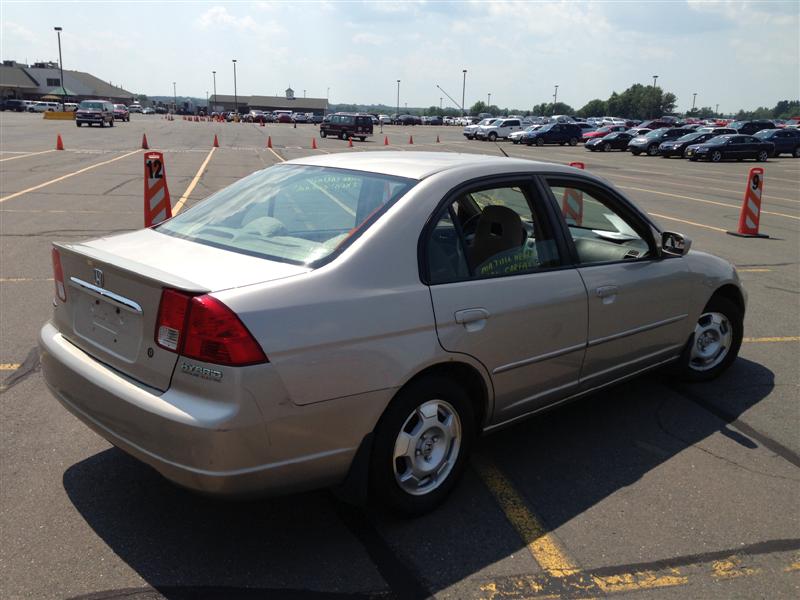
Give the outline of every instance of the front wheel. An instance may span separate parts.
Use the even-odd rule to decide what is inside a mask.
[[[722,153],[719,151],[715,151],[710,155],[710,160],[713,162],[720,162],[722,158]]]
[[[654,143],[647,148],[647,152],[648,156],[654,156],[658,155],[658,148]]]
[[[324,130],[321,130],[320,133],[320,137],[322,138],[326,138],[327,134],[328,133]]]
[[[577,138],[573,138],[575,137],[571,138],[570,138],[568,143],[569,143],[570,146],[576,146],[578,142]]]
[[[497,138],[497,134],[494,132],[490,132],[488,135],[488,140],[492,142],[495,142]]]
[[[764,162],[768,160],[768,156],[769,156],[768,152],[765,150],[763,150],[758,153],[756,160],[759,162]]]
[[[366,138],[362,136],[360,138],[359,136],[359,140],[362,142],[366,142],[365,141]]]
[[[611,146],[610,143],[607,142],[602,145],[602,150],[603,152],[607,152],[611,150]]]
[[[697,321],[691,338],[679,360],[673,369],[680,378],[691,381],[707,381],[715,378],[728,368],[735,359],[741,346],[743,334],[743,314],[739,307],[730,300],[721,296],[714,296],[708,303]]]
[[[536,143],[537,147],[542,147],[544,144],[544,140],[541,138],[537,138]]]
[[[417,515],[430,511],[440,504],[453,489],[464,470],[475,430],[473,410],[468,394],[454,381],[448,378],[432,375],[413,381],[400,391],[381,418],[375,430],[375,441],[370,465],[372,491],[388,506],[403,513]]]
[[[635,156],[639,156],[641,153],[641,151],[639,150],[631,150],[632,154]]]
[[[800,146],[799,146],[795,148],[792,154],[794,158],[800,158]]]

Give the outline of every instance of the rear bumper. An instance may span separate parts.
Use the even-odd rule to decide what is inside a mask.
[[[335,485],[344,479],[361,439],[372,429],[377,418],[364,420],[362,415],[370,413],[362,403],[375,407],[375,398],[368,395],[299,408],[286,402],[283,388],[276,375],[258,376],[261,391],[273,397],[268,400],[255,399],[246,389],[251,385],[233,374],[231,384],[235,389],[235,398],[217,402],[205,396],[214,384],[176,373],[172,387],[165,392],[146,387],[97,361],[65,339],[50,322],[40,330],[39,345],[43,375],[50,390],[63,406],[94,431],[114,445],[154,468],[169,480],[193,490],[216,495],[273,495]],[[353,427],[343,431],[332,430],[331,424],[348,418]],[[271,419],[263,417],[267,402],[276,403],[275,413]],[[256,368],[274,370],[269,366],[261,366]]]

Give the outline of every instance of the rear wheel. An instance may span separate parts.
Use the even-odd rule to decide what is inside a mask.
[[[375,430],[375,442],[371,459],[371,473],[370,482],[373,490],[385,504],[398,511],[413,515],[428,512],[441,503],[455,486],[465,467],[475,429],[473,409],[469,397],[463,389],[451,379],[439,376],[427,376],[412,382],[400,391],[381,418]]]
[[[570,138],[568,143],[569,143],[570,146],[576,146],[578,142],[577,138],[573,138],[575,137],[571,138]]]
[[[715,378],[728,368],[738,355],[743,335],[743,315],[739,307],[730,300],[721,296],[714,296],[708,303],[698,319],[691,339],[673,370],[682,378],[691,381],[706,381]]]
[[[492,142],[496,141],[497,137],[498,137],[496,132],[490,132],[488,135],[488,140]]]
[[[366,138],[367,137],[362,136],[358,139],[362,142],[364,142]]]
[[[541,138],[537,138],[536,143],[537,147],[540,147],[544,145],[544,140]]]
[[[639,156],[641,153],[641,151],[639,150],[633,149],[635,150],[631,150],[632,154],[635,156]]]
[[[758,153],[756,160],[759,162],[764,162],[768,160],[769,155],[767,151],[763,150]]]
[[[327,134],[328,133],[324,130],[321,130],[320,133],[320,137],[322,138],[326,138]]]
[[[111,127],[114,127],[114,119],[112,118],[109,123],[110,128]]]
[[[796,158],[800,158],[800,146],[797,147],[796,146],[793,152],[793,157]]]

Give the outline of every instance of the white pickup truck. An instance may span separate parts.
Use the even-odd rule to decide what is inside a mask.
[[[463,134],[467,139],[471,140],[475,138],[476,134],[480,127],[489,125],[489,124],[498,119],[494,118],[486,118],[476,124],[470,125],[465,126],[463,130]]]

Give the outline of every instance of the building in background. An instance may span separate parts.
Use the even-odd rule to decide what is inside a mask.
[[[277,110],[290,110],[296,113],[311,113],[319,115],[324,115],[328,109],[328,102],[326,98],[296,98],[292,89],[288,88],[284,97],[278,96],[262,96],[258,95],[248,96],[239,95],[237,99],[232,95],[217,94],[216,101],[213,96],[209,98],[212,112],[234,111],[238,99],[238,108],[240,113],[246,113],[251,110],[261,110],[271,112]]]
[[[57,62],[37,63],[30,66],[10,61],[4,61],[0,71],[0,95],[4,98],[15,98],[39,101],[46,96],[59,98],[66,97],[68,101],[77,102],[87,99],[106,99],[112,102],[130,104],[135,97],[132,93],[102,80],[95,76],[85,72],[64,70],[64,82],[61,81],[61,73]]]

